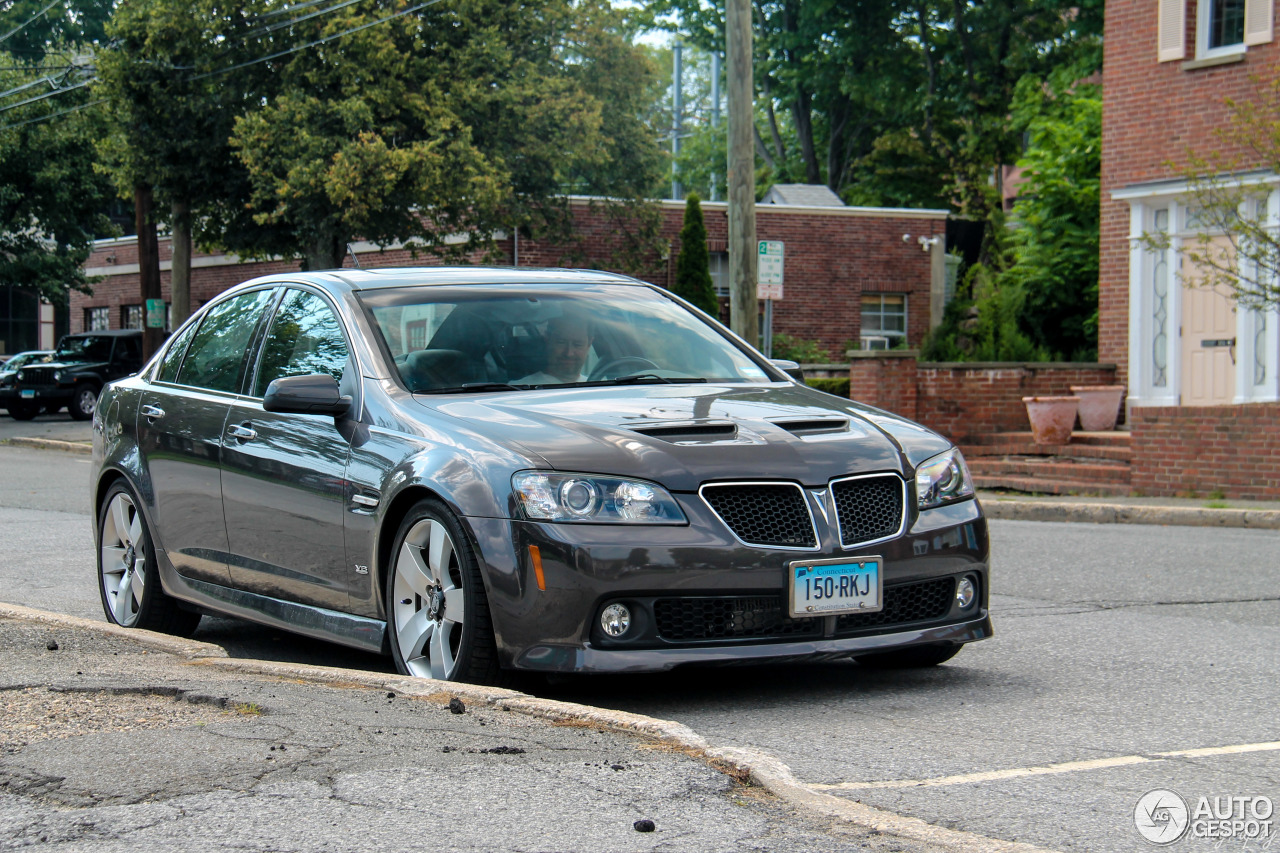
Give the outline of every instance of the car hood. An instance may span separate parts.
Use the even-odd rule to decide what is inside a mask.
[[[694,491],[707,480],[784,479],[816,487],[842,475],[876,471],[902,472],[951,445],[942,437],[893,415],[803,387],[770,385],[655,385],[512,392],[462,400],[419,395],[419,402],[445,415],[467,421],[473,429],[559,469],[652,479],[675,491]]]

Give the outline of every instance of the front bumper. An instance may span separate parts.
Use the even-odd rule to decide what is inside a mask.
[[[505,666],[552,672],[656,672],[684,665],[796,659],[834,659],[928,643],[966,643],[990,637],[987,528],[976,500],[914,515],[904,535],[861,549],[843,549],[827,540],[815,551],[779,550],[742,545],[693,501],[683,502],[689,526],[639,528],[542,523],[469,518],[482,555],[499,654]],[[794,621],[782,611],[790,561],[830,557],[855,558],[859,553],[883,558],[884,613]],[[633,613],[633,630],[622,638],[607,638],[599,628],[599,611],[612,602],[625,603]],[[967,576],[980,592],[973,605],[963,609],[954,603],[954,583]],[[536,551],[541,569],[541,587],[531,557]],[[678,629],[671,622],[672,607],[681,614]]]
[[[824,662],[846,659],[859,655],[935,643],[967,643],[992,637],[994,629],[986,612],[980,618],[965,623],[859,637],[812,640],[803,642],[763,643],[744,645],[636,650],[598,649],[588,644],[582,647],[542,645],[525,650],[516,663],[522,669],[568,673],[632,673],[665,671],[683,665],[726,665],[747,663]]]

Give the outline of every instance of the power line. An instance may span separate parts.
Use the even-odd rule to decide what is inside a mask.
[[[339,10],[360,1],[361,0],[343,0],[330,7],[314,11],[301,16],[277,23],[251,27],[242,34],[242,39],[247,36],[263,34],[279,29],[284,28],[303,21]]]
[[[401,11],[367,23],[299,46],[235,65],[187,78],[190,82],[229,72],[292,54],[372,27],[434,5],[442,0],[426,0],[426,1]]]
[[[106,103],[108,99],[99,99],[54,113],[4,125],[0,125],[0,131],[21,127],[26,125],[40,122],[59,117],[95,106]]]
[[[0,43],[5,41],[47,13],[53,7],[62,0],[51,0],[51,2],[38,13],[19,26],[0,37]]]
[[[0,107],[0,113],[14,109],[49,98],[82,88],[91,84],[95,80],[87,80],[82,82],[34,97],[12,104]]]

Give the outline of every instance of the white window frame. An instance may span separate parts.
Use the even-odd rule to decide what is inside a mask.
[[[906,341],[909,328],[909,301],[908,294],[903,292],[862,292],[860,302],[861,310],[859,334],[863,349],[890,349],[900,341]],[[903,331],[889,330],[883,328],[869,329],[865,327],[865,300],[870,297],[880,297],[880,309],[878,313],[881,318],[885,317],[884,304],[884,297],[893,297],[902,299],[902,315]],[[888,345],[883,347],[876,345],[879,339],[885,339]]]
[[[84,331],[102,331],[110,329],[110,306],[94,306],[85,308],[85,327]]]
[[[1242,34],[1240,42],[1213,48],[1209,47],[1209,39],[1212,22],[1212,14],[1214,6],[1224,0],[1197,0],[1196,59],[1210,59],[1244,53],[1247,49],[1246,38],[1248,28],[1242,28]],[[1249,14],[1249,4],[1246,0],[1246,6],[1243,12],[1247,24]],[[1266,0],[1267,3],[1275,0]]]

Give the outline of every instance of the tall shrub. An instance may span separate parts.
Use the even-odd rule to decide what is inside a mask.
[[[681,247],[677,260],[676,276],[673,292],[714,317],[719,314],[719,305],[709,270],[709,257],[706,245],[706,231],[699,196],[692,192],[687,199],[684,221],[680,236]]]

